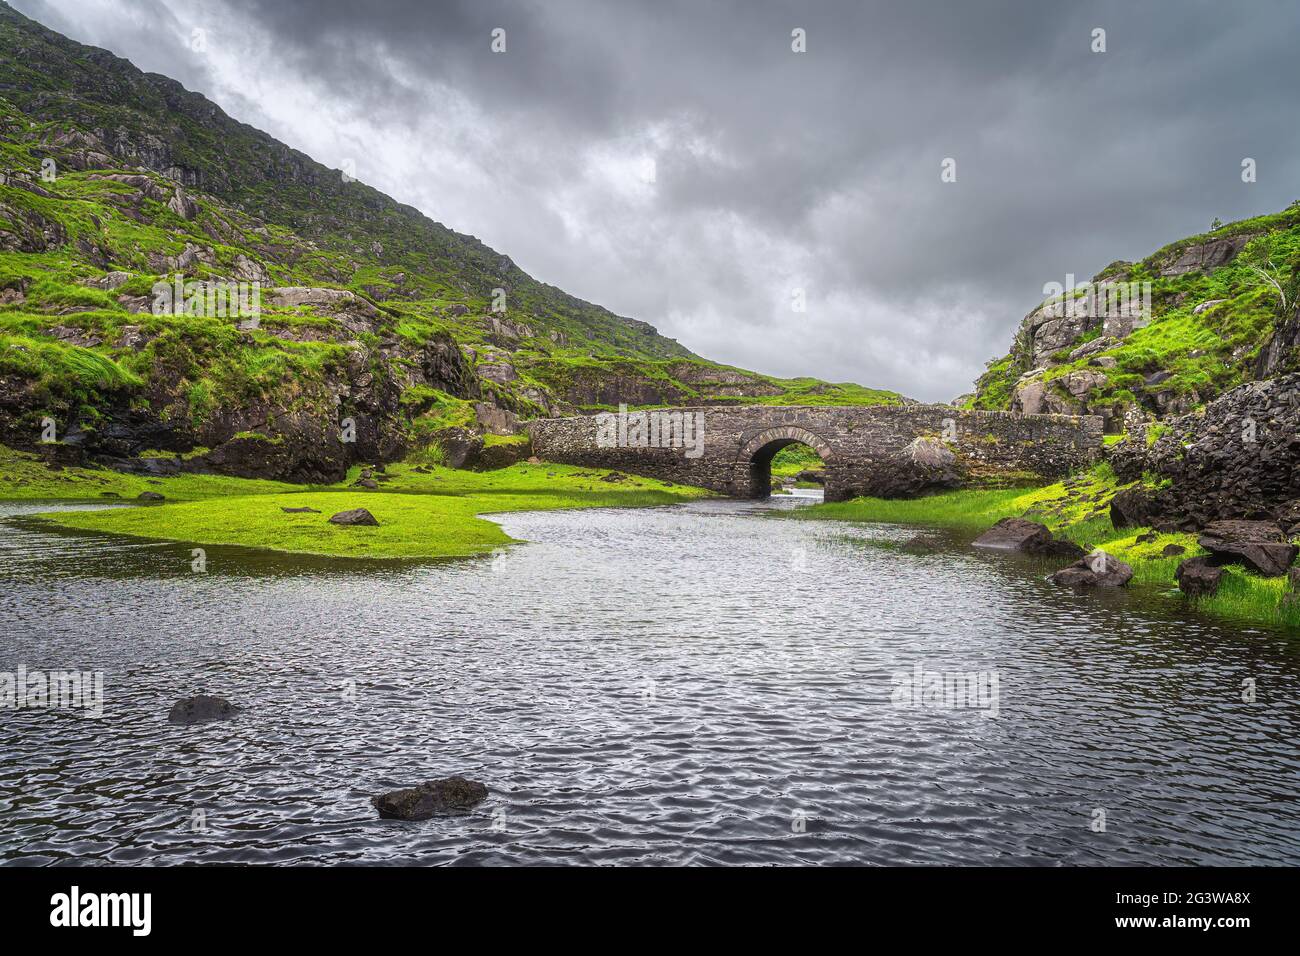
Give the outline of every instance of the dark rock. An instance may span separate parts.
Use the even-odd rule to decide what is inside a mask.
[[[618,471],[612,471],[598,479],[601,481],[609,483],[620,483],[630,480],[630,476]]]
[[[476,467],[482,470],[495,470],[516,464],[526,459],[531,453],[531,446],[525,442],[511,442],[486,445],[482,450]]]
[[[413,821],[428,819],[435,815],[469,810],[485,799],[488,793],[486,786],[476,781],[469,781],[459,775],[443,779],[428,781],[409,788],[400,789],[373,797],[371,802],[381,818]]]
[[[47,442],[39,444],[38,448],[41,459],[48,465],[71,466],[82,466],[85,461],[85,453],[82,445],[78,443],[66,442]]]
[[[1037,553],[1050,545],[1053,539],[1052,533],[1046,526],[1023,518],[1008,517],[1001,519],[972,543],[976,547]]]
[[[1062,586],[1078,588],[1091,587],[1117,587],[1125,585],[1133,577],[1133,570],[1129,565],[1104,552],[1096,551],[1050,576],[1052,583]]]
[[[1217,520],[1270,518],[1281,520],[1288,531],[1293,525],[1287,520],[1300,517],[1287,511],[1300,497],[1300,401],[1300,373],[1290,373],[1264,381],[1252,381],[1232,389],[1205,405],[1204,410],[1164,420],[1158,436],[1148,446],[1145,427],[1111,448],[1107,458],[1121,480],[1128,481],[1150,475],[1161,481],[1162,489],[1153,493],[1153,507],[1162,521],[1183,529],[1197,529]]]
[[[318,510],[310,507],[282,507],[282,511],[286,513],[322,513]]]
[[[378,487],[378,483],[372,479],[363,477],[354,482],[354,486],[364,488],[370,490],[376,490]]]
[[[458,427],[448,427],[434,434],[434,440],[442,451],[445,464],[451,468],[465,468],[473,466],[477,461],[484,448],[483,437],[467,429]]]
[[[1159,537],[1159,533],[1155,531],[1150,531],[1137,535],[1135,539],[1135,543],[1150,543],[1156,541]]]
[[[227,719],[234,716],[239,709],[223,698],[209,695],[197,695],[179,700],[170,709],[168,717],[169,722],[189,725],[217,720]]]
[[[1187,595],[1193,597],[1207,596],[1216,593],[1224,573],[1222,568],[1213,564],[1205,557],[1194,557],[1182,562],[1174,572],[1179,588]]]
[[[1300,549],[1286,541],[1282,530],[1272,521],[1223,520],[1208,523],[1198,540],[1199,545],[1211,553],[1212,562],[1217,565],[1240,564],[1262,575],[1275,576],[1287,573],[1287,569],[1293,564]]]
[[[379,523],[369,511],[363,508],[342,511],[335,514],[328,519],[329,523],[346,526],[378,526]]]
[[[1115,494],[1110,503],[1110,517],[1115,528],[1150,526],[1155,515],[1153,498],[1150,492],[1140,487],[1123,489]]]
[[[1183,546],[1171,543],[1162,550],[1162,557],[1171,557],[1185,554],[1186,548]]]
[[[824,485],[825,481],[825,473],[821,470],[816,470],[806,469],[799,472],[795,477],[797,481]]]
[[[165,495],[157,492],[145,491],[138,495],[136,500],[144,502],[160,502],[165,500]]]
[[[1277,509],[1277,517],[1281,527],[1285,529],[1287,540],[1300,536],[1300,498],[1287,503]]]
[[[873,463],[860,494],[889,499],[915,497],[930,493],[961,488],[966,476],[953,451],[945,442],[937,438],[917,437],[899,453],[883,457]]]

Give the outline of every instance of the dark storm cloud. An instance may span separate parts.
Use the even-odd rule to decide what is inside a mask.
[[[458,229],[476,232],[544,280],[654,324],[708,357],[769,371],[862,381],[930,399],[965,391],[986,358],[1004,351],[1016,323],[1041,297],[1043,283],[1090,275],[1115,258],[1133,258],[1210,223],[1279,209],[1299,195],[1293,45],[1300,9],[1289,3],[859,3],[666,2],[653,4],[272,0],[159,1],[162,18],[231,22],[265,39],[270,62],[304,89],[334,105],[340,138],[354,120],[409,129],[412,150],[438,139],[445,159],[404,183],[396,172],[379,184]],[[83,28],[67,32],[136,59],[149,53],[137,32],[81,15],[71,0],[48,0],[47,13]],[[609,178],[621,155],[654,158],[653,186],[644,196]],[[214,84],[204,65],[170,58],[167,72],[205,92]],[[229,80],[222,92],[255,112],[258,100]],[[1259,183],[1242,184],[1239,162],[1249,155],[1259,163]],[[790,313],[788,296],[795,285],[807,293],[808,313]],[[789,51],[793,27],[807,29],[807,54]],[[940,183],[940,161],[957,159],[957,183]],[[506,29],[507,54],[489,52],[491,30]],[[1092,28],[1106,29],[1107,53],[1090,52]],[[439,124],[454,128],[450,160]],[[285,120],[281,138],[308,134]],[[468,169],[455,177],[444,170],[453,160]]]

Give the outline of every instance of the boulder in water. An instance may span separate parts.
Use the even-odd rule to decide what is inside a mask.
[[[373,797],[371,801],[382,819],[423,820],[436,815],[469,810],[485,799],[488,793],[486,785],[457,776],[429,781]]]
[[[238,712],[238,708],[222,697],[201,694],[179,700],[170,709],[168,717],[169,722],[190,725],[231,718]]]

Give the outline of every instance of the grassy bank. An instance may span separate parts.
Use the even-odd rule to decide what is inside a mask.
[[[801,519],[844,520],[949,528],[973,539],[1002,517],[1024,517],[1044,523],[1056,534],[1087,549],[1099,548],[1134,567],[1134,578],[1129,586],[1158,589],[1175,601],[1191,601],[1177,589],[1174,572],[1183,559],[1205,553],[1192,534],[1158,534],[1152,542],[1138,542],[1151,528],[1116,529],[1109,518],[1109,500],[1118,487],[1113,472],[1104,464],[1071,480],[1035,489],[965,490],[908,500],[860,499],[799,509],[790,516]],[[1228,568],[1218,594],[1195,601],[1200,610],[1239,621],[1300,629],[1300,608],[1282,602],[1288,587],[1286,578],[1264,578],[1236,567]],[[1170,545],[1181,546],[1185,552],[1167,558],[1162,552]]]
[[[101,503],[150,491],[166,495],[165,503],[143,507],[42,514],[43,518],[62,527],[208,545],[238,545],[288,552],[355,558],[436,558],[481,555],[511,541],[496,524],[477,515],[514,511],[596,507],[629,507],[672,504],[706,495],[699,489],[628,476],[614,482],[602,480],[609,472],[548,464],[522,464],[490,472],[467,472],[433,466],[391,465],[379,490],[367,491],[349,486],[360,470],[354,468],[347,481],[334,486],[315,487],[205,475],[187,475],[148,479],[82,468],[52,472],[29,456],[0,448],[0,497],[30,500],[76,499]],[[331,514],[355,508],[369,509],[379,523],[378,527],[341,527],[327,522]],[[314,508],[318,513],[286,513],[283,508]]]

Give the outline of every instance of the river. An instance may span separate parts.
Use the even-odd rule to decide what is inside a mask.
[[[507,514],[497,520],[520,544],[487,559],[431,564],[362,564],[208,547],[206,573],[193,572],[189,546],[59,532],[24,516],[52,505],[0,503],[0,669],[103,671],[103,717],[46,709],[0,710],[0,862],[496,864],[519,863],[772,864],[1299,864],[1300,640],[1278,632],[1230,626],[1181,611],[1177,602],[1140,592],[1075,595],[1046,584],[1042,567],[975,551],[941,533],[887,526],[786,520],[771,512],[807,502],[804,496],[767,502],[706,501],[659,509]],[[470,814],[412,823],[378,820],[370,795],[450,773],[485,781],[492,794]],[[172,701],[205,690],[245,708],[235,720],[188,728],[166,723]],[[921,675],[972,674],[983,695],[954,701],[899,692]],[[1242,701],[1245,681],[1254,680],[1256,700]]]

